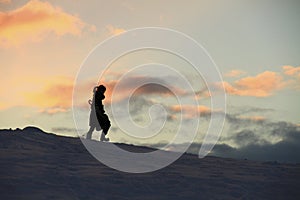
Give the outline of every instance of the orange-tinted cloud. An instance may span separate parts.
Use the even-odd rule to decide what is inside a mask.
[[[42,87],[37,89],[28,91],[24,91],[23,96],[24,94],[24,102],[23,106],[37,107],[40,108],[39,112],[41,113],[54,114],[60,112],[67,112],[72,107],[73,101],[74,78],[68,77],[52,77],[45,80]],[[78,92],[76,94],[76,98],[74,102],[74,106],[77,106],[87,108],[89,107],[88,100],[92,98],[92,92],[95,85],[94,81],[88,81],[77,88]]]
[[[240,79],[231,84],[227,82],[223,82],[223,86],[224,86],[226,92],[229,94],[241,96],[266,97],[272,95],[274,91],[280,90],[281,89],[285,86],[285,82],[284,82],[282,77],[278,73],[269,71],[266,71],[253,77],[248,77]],[[219,85],[220,87],[220,82]]]
[[[244,119],[257,122],[261,121],[265,121],[267,119],[263,116],[240,116],[237,118]]]
[[[175,105],[171,107],[171,110],[177,112],[183,111],[184,112],[196,111],[202,113],[210,113],[211,111],[209,107],[202,105],[195,106],[191,105]]]
[[[283,66],[284,74],[289,75],[287,76],[292,76],[300,78],[300,65],[299,67],[287,66]]]
[[[54,107],[50,108],[44,108],[38,111],[40,113],[44,113],[52,115],[53,114],[60,113],[64,113],[68,111],[68,109],[61,107]]]
[[[0,0],[0,3],[7,4],[11,3],[11,0]]]
[[[35,92],[25,94],[26,103],[27,105],[39,107],[44,108],[58,108],[63,109],[71,107],[72,103],[73,81],[71,78],[58,78],[60,79],[53,80],[49,85],[45,86],[42,90],[38,91],[33,91]]]
[[[54,34],[58,36],[61,36],[66,34],[70,34],[78,36],[80,35],[84,27],[89,26],[87,27],[92,28],[92,26],[87,25],[76,16],[64,12],[61,8],[53,6],[50,3],[37,0],[31,0],[26,4],[18,9],[6,12],[0,12],[0,45],[5,46],[18,45],[28,41],[39,41],[43,39],[50,34]]]
[[[291,89],[294,89],[299,90],[300,88],[300,65],[299,67],[287,66],[283,66],[282,69],[283,69],[283,73],[288,76],[289,76],[290,80],[287,82]]]
[[[114,102],[118,102],[129,97],[129,95],[152,95],[153,94],[162,96],[166,97],[170,97],[174,96],[174,92],[177,95],[186,95],[186,92],[178,88],[171,86],[167,87],[159,84],[157,83],[164,82],[159,79],[154,77],[138,76],[134,76],[136,77],[132,77],[125,79],[123,79],[121,83],[115,80],[109,81],[105,81],[99,83],[105,85],[107,89],[105,94],[106,98],[106,102],[110,102],[112,99]],[[117,86],[122,92],[118,93],[114,93],[114,95],[112,98],[112,93],[115,88],[116,84],[122,84]],[[134,91],[133,94],[129,93],[132,92],[132,88],[139,85],[141,86]],[[149,82],[149,83],[144,85],[145,82]]]
[[[107,25],[106,27],[110,34],[113,35],[118,35],[126,31],[125,29],[115,27],[111,25]]]
[[[229,72],[225,74],[225,77],[238,77],[245,74],[247,72],[240,70],[233,70],[229,71]]]
[[[211,109],[209,107],[202,105],[194,106],[196,105],[175,105],[170,107],[170,110],[177,113],[182,112],[184,118],[189,119],[193,118],[198,117],[202,114],[209,114],[211,113]]]
[[[210,98],[211,97],[211,93],[209,92],[207,88],[200,90],[196,92],[196,94],[195,99],[198,100],[206,98]]]
[[[49,78],[49,79],[42,88],[36,88],[36,89],[24,92],[25,99],[24,106],[33,106],[41,108],[40,112],[44,113],[53,114],[57,112],[64,112],[72,106],[73,90],[74,82],[73,78],[63,77],[57,77],[53,78]],[[116,80],[101,82],[98,84],[104,84],[107,89],[105,94],[106,98],[104,101],[105,104],[109,103],[112,101],[115,103],[119,102],[129,97],[129,93],[134,84],[140,81],[141,82],[148,77],[132,77],[129,79],[124,81],[120,87],[122,92],[115,95],[112,100],[112,93],[117,83]],[[92,95],[93,87],[96,86],[94,82],[88,81],[76,88],[79,90],[76,97],[76,106],[90,107],[87,103],[89,99],[92,99]],[[134,92],[134,95],[143,95],[156,94],[166,96],[170,96],[174,94],[171,91],[164,87],[157,84],[148,84],[141,87]],[[154,80],[155,79],[147,78],[150,80]]]

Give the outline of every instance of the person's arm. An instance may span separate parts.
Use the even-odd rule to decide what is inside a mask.
[[[95,86],[93,90],[94,94],[97,90],[98,88],[98,86]]]

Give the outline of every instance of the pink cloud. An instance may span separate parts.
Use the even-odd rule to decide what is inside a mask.
[[[86,24],[80,19],[76,16],[64,12],[61,8],[53,6],[50,3],[37,0],[32,0],[23,6],[17,9],[11,11],[5,12],[0,12],[0,22],[1,26],[0,37],[0,46],[15,46],[23,43],[29,41],[39,41],[45,38],[50,33],[55,35],[60,36],[67,34],[75,35],[77,36],[81,35],[83,28],[88,26],[91,30],[93,27]]]
[[[227,82],[223,82],[223,86],[224,86],[226,92],[229,94],[241,96],[267,97],[273,94],[273,92],[282,89],[286,84],[283,80],[282,75],[281,77],[278,73],[269,71],[266,71],[262,73],[252,77],[246,77],[238,80],[231,84]],[[220,87],[221,82],[217,85]]]

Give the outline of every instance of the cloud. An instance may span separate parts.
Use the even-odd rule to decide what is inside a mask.
[[[106,94],[107,99],[109,103],[109,101],[113,100],[115,102],[121,101],[125,99],[130,97],[130,93],[135,86],[140,86],[135,90],[133,94],[136,95],[159,95],[165,97],[172,97],[175,95],[173,94],[180,95],[185,95],[188,93],[187,92],[173,85],[168,84],[168,83],[161,78],[141,76],[136,75],[138,76],[133,76],[129,78],[126,78],[122,79],[122,83],[115,80],[105,82],[105,86],[107,87]],[[118,89],[120,89],[121,93],[115,93],[112,100],[112,92],[115,88],[118,83]]]
[[[107,25],[106,28],[109,32],[111,35],[118,35],[126,31],[125,29],[115,27],[111,25]]]
[[[54,112],[62,111],[63,109],[71,107],[72,103],[73,80],[72,78],[62,77],[61,78],[57,78],[50,83],[50,84],[45,86],[42,90],[38,92],[26,93],[25,96],[27,105],[45,108],[47,108],[44,112],[52,113],[50,112],[56,113]]]
[[[119,86],[120,92],[116,93],[114,90],[118,81],[114,80],[108,81],[101,81],[97,84],[92,81],[88,81],[81,85],[77,87],[75,106],[84,107],[88,108],[89,106],[87,103],[88,99],[92,99],[92,94],[93,88],[97,85],[101,84],[105,85],[107,89],[105,93],[106,97],[103,104],[118,103],[122,103],[122,101],[128,100],[133,101],[139,97],[141,97],[139,100],[143,97],[150,95],[161,97],[174,97],[173,91],[179,95],[183,95],[186,93],[179,88],[172,86],[164,86],[156,83],[164,83],[164,80],[155,77],[135,76],[132,77],[123,79],[121,84]],[[72,106],[73,83],[73,78],[65,77],[58,77],[50,79],[48,84],[38,91],[29,92],[25,93],[26,105],[39,107],[44,108],[43,112],[48,113],[63,112],[63,110]],[[140,86],[134,91],[131,90],[136,86]],[[114,96],[112,98],[112,92],[115,92]],[[152,104],[154,102],[148,101]],[[131,95],[130,92],[134,92]],[[146,97],[148,100],[150,99]]]
[[[245,159],[263,161],[277,161],[281,162],[300,163],[300,157],[298,152],[300,152],[300,145],[299,140],[293,142],[288,140],[284,140],[275,144],[266,144],[262,145],[258,144],[250,144],[244,147],[240,148],[235,148],[225,144],[216,145],[210,155],[225,157],[235,158],[240,159]]]
[[[299,90],[300,88],[300,67],[287,66],[283,66],[282,69],[283,69],[283,73],[291,78],[288,82],[288,85],[292,88],[290,89],[294,89]]]
[[[241,114],[245,115],[243,114],[252,114],[254,113],[256,115],[259,113],[265,114],[266,113],[274,112],[276,110],[269,108],[262,108],[250,106],[230,106],[230,110],[234,112],[234,113],[238,113],[239,115]]]
[[[288,162],[300,162],[300,154],[298,153],[300,150],[300,129],[295,125],[290,123],[284,122],[273,122],[271,123],[265,123],[264,125],[265,129],[270,129],[269,131],[265,130],[265,132],[256,130],[256,132],[254,131],[244,130],[240,132],[233,134],[232,139],[239,143],[240,148],[235,148],[231,147],[227,144],[230,150],[224,155],[224,153],[219,151],[218,147],[214,148],[213,154],[218,155],[222,155],[228,157],[239,158],[245,158],[253,160],[258,160],[267,161],[265,160]],[[278,137],[279,135],[280,139],[276,143],[270,142],[271,137]],[[263,133],[268,135],[267,140],[259,136]]]
[[[258,136],[260,135],[255,134],[254,131],[245,129],[245,130],[240,131],[236,133],[232,136],[227,139],[231,140],[240,147],[242,147],[246,146],[250,144],[266,144],[267,142],[263,139]]]
[[[300,66],[298,67],[287,66],[283,66],[284,74],[288,75],[289,76],[294,76],[300,78]]]
[[[195,99],[199,100],[200,99],[210,98],[211,97],[211,93],[209,92],[207,88],[204,88],[200,90],[195,92],[196,96]]]
[[[153,105],[154,105],[154,101],[153,103],[151,100],[144,98],[146,97],[140,96],[134,96],[130,98],[129,105],[130,105],[129,108],[130,115],[138,115],[144,108],[148,108]],[[121,102],[124,103],[126,102]]]
[[[210,113],[210,111],[211,111],[209,107],[202,105],[197,106],[189,105],[174,105],[176,106],[172,106],[171,109],[172,110],[176,112],[180,112],[181,111],[186,112],[197,111],[201,113],[201,112],[206,113]]]
[[[227,132],[223,134],[220,141],[229,144],[233,146],[240,146],[241,144],[237,142],[241,139],[233,139],[241,132],[246,131],[250,131],[256,135],[259,139],[259,141],[255,143],[250,143],[257,145],[257,144],[266,143],[271,144],[275,144],[288,138],[288,133],[298,131],[300,130],[296,124],[290,123],[283,121],[271,121],[263,117],[257,116],[252,116],[246,117],[238,115],[232,114],[226,114],[226,120],[228,123],[228,128]]]
[[[156,94],[170,96],[170,95],[174,95],[174,94],[171,90],[166,87],[159,84],[154,83],[151,83],[144,85],[139,88],[136,90],[136,94],[142,95],[145,94]]]
[[[10,4],[11,2],[11,0],[0,0],[0,3],[6,4]]]
[[[225,74],[225,77],[238,77],[245,74],[247,72],[240,70],[233,70],[229,71],[229,72]]]
[[[69,14],[64,12],[61,8],[53,6],[50,3],[37,0],[32,0],[23,6],[17,9],[11,11],[5,12],[0,12],[0,22],[1,26],[0,37],[0,46],[16,46],[25,42],[39,41],[45,38],[48,34],[53,34],[57,36],[61,36],[67,34],[69,34],[77,36],[81,35],[83,28],[87,27],[91,29],[94,27],[84,23],[81,19],[74,15]]]
[[[202,115],[207,115],[211,114],[211,109],[209,107],[202,105],[194,106],[196,105],[172,105],[174,106],[170,106],[169,110],[173,112],[178,113],[182,112],[184,118],[186,119],[190,119],[198,117]]]
[[[274,122],[273,125],[273,132],[279,132],[283,136],[281,140],[275,143],[271,143],[263,138],[259,136],[260,132],[245,129],[236,133],[232,133],[230,139],[239,144],[235,147],[229,144],[228,141],[221,141],[215,145],[209,155],[214,156],[230,158],[243,159],[255,160],[260,161],[274,161],[296,163],[300,163],[300,129],[295,125],[289,123],[283,122]],[[192,143],[187,152],[194,154],[198,154],[202,143]],[[168,142],[161,142],[154,144],[150,144],[148,145],[156,148],[160,148],[165,146]],[[174,144],[170,149],[181,149],[175,146],[179,145],[185,145],[183,144]]]
[[[44,108],[39,110],[38,112],[40,113],[44,113],[52,115],[55,114],[59,113],[63,113],[68,112],[68,109],[61,107],[52,107],[50,108]]]
[[[241,96],[245,96],[264,97],[270,96],[274,93],[273,92],[281,89],[285,86],[285,82],[284,82],[282,77],[278,73],[269,71],[266,71],[253,77],[246,77],[238,80],[231,84],[227,82],[219,83],[216,85],[220,88],[222,83],[225,89],[225,90],[228,94]]]
[[[4,87],[5,90],[1,93],[8,93],[11,95],[4,95],[1,100],[0,105],[0,111],[6,109],[17,106],[23,106],[34,107],[41,111],[39,112],[46,113],[63,112],[63,109],[69,109],[72,105],[72,99],[74,83],[74,77],[64,76],[48,76],[44,77],[34,76],[24,77],[23,75],[20,79],[19,76],[14,83],[14,91],[10,88]],[[79,91],[76,97],[76,106],[87,108],[90,106],[87,102],[92,96],[92,90],[95,85],[94,81],[87,81],[86,83],[79,86]]]
[[[226,120],[229,124],[230,128],[230,131],[239,131],[241,130],[253,128],[253,129],[262,131],[265,133],[267,132],[269,127],[270,127],[270,122],[263,116],[257,115],[249,115],[231,114],[227,113],[226,116]]]
[[[247,119],[253,121],[263,121],[267,119],[263,116],[238,116],[238,118],[243,119]]]

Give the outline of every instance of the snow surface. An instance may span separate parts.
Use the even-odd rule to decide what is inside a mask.
[[[105,199],[235,199],[300,199],[300,164],[286,164],[275,162],[258,162],[246,160],[240,160],[211,157],[200,159],[195,155],[185,154],[170,166],[154,172],[142,174],[136,174],[121,172],[105,166],[88,153],[80,139],[64,137],[46,133],[37,128],[29,127],[22,130],[0,130],[0,137],[1,141],[0,146],[0,199]],[[116,144],[122,148],[134,152],[150,152],[154,149],[122,144]],[[100,142],[96,145],[106,145],[110,144]]]

